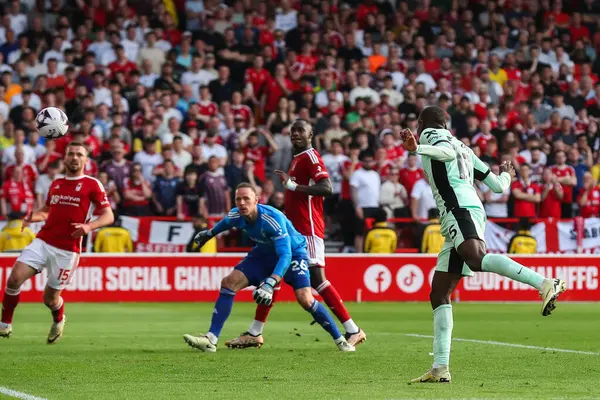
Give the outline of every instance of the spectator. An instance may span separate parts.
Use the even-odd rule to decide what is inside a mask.
[[[186,247],[186,252],[191,253],[195,252],[206,253],[217,253],[217,238],[215,237],[211,239],[205,244],[200,248],[194,241],[196,234],[203,230],[205,230],[209,228],[204,217],[200,215],[195,215],[192,220],[193,225],[194,229],[194,233],[191,237],[190,241]]]
[[[397,245],[397,235],[395,230],[389,227],[386,220],[387,218],[386,211],[380,208],[374,212],[374,224],[372,228],[366,232],[363,249],[364,253],[383,254],[391,254],[395,253]]]
[[[359,98],[368,100],[367,101],[371,104],[375,105],[379,104],[381,100],[379,94],[374,90],[368,86],[370,77],[368,73],[361,73],[358,86],[353,89],[350,93],[349,101],[353,107]]]
[[[219,168],[224,167],[227,163],[228,156],[225,147],[217,143],[218,138],[218,134],[214,131],[209,131],[206,137],[205,142],[202,146],[202,153],[204,159],[208,160],[212,157],[216,157],[219,162]]]
[[[177,218],[180,220],[200,214],[207,214],[200,210],[202,192],[198,182],[198,175],[194,169],[187,169],[185,172],[183,181],[179,182],[176,189],[176,194]]]
[[[122,211],[123,215],[132,216],[148,216],[152,214],[150,207],[150,200],[152,197],[152,190],[149,182],[147,181],[142,173],[142,165],[136,162],[131,166],[129,177],[124,181],[123,190],[123,207]]]
[[[585,172],[583,179],[583,186],[579,191],[577,201],[580,208],[580,215],[584,218],[600,217],[600,188],[590,172]]]
[[[435,254],[439,254],[443,247],[445,239],[441,234],[441,226],[439,220],[439,210],[436,208],[431,208],[428,213],[428,222],[423,231],[421,242],[421,253]]]
[[[418,158],[416,155],[411,155],[409,154],[407,158],[407,164],[406,168],[402,168],[399,173],[400,182],[406,190],[408,196],[410,197],[415,184],[418,181],[424,177],[423,170],[417,166]]]
[[[48,172],[46,174],[42,174],[36,181],[35,186],[36,204],[36,208],[42,208],[46,203],[46,201],[51,184],[54,180],[54,179],[62,177],[61,171],[62,169],[62,162],[60,159],[51,163],[48,168]]]
[[[180,136],[175,136],[173,140],[173,153],[172,160],[177,168],[182,171],[189,165],[192,163],[192,155],[188,151],[184,149],[184,139]]]
[[[4,180],[9,180],[12,175],[15,168],[19,168],[22,170],[23,178],[30,188],[35,188],[35,184],[38,177],[38,173],[35,164],[31,164],[25,163],[24,157],[24,147],[18,147],[15,151],[15,164],[9,166],[5,169],[4,174]]]
[[[484,209],[489,218],[508,218],[508,209],[507,204],[510,194],[510,188],[508,188],[502,193],[496,193],[489,189],[486,185],[482,184],[480,189],[483,196]],[[500,175],[500,170],[498,164],[493,164],[490,168],[493,174]]]
[[[332,194],[324,199],[324,211],[326,218],[326,227],[331,225],[336,210],[340,199],[343,178],[342,167],[345,162],[349,160],[347,156],[343,154],[343,145],[341,141],[334,139],[328,147],[331,151],[322,157],[323,162],[329,174],[330,180],[332,184]]]
[[[510,240],[508,246],[507,252],[510,254],[537,254],[537,240],[531,234],[530,222],[528,218],[520,218],[516,233]]]
[[[102,171],[98,175],[98,179],[102,185],[106,194],[107,198],[114,213],[116,213],[121,202],[121,195],[117,187],[116,183],[112,180],[111,181],[107,172]],[[126,180],[130,173],[123,179],[123,183]],[[121,187],[121,192],[123,189]],[[99,211],[98,209],[94,211]]]
[[[243,182],[244,176],[244,163],[245,157],[243,151],[240,149],[235,149],[232,153],[231,161],[225,168],[225,175],[228,187],[234,188],[238,185]]]
[[[32,242],[35,237],[35,233],[28,227],[23,227],[22,215],[19,213],[10,213],[8,216],[8,221],[7,223],[0,232],[0,252],[11,253],[20,252]]]
[[[513,215],[516,217],[524,217],[533,218],[537,216],[537,204],[541,202],[540,188],[530,180],[531,169],[529,165],[525,163],[522,163],[519,169],[519,180],[512,183],[511,189],[514,200],[514,208]]]
[[[557,178],[558,183],[561,184],[564,195],[562,200],[561,213],[561,218],[571,218],[573,214],[573,210],[572,206],[573,200],[573,189],[577,184],[577,179],[575,171],[573,167],[566,164],[566,152],[561,150],[556,152],[555,159],[556,164],[551,167],[553,173]]]
[[[436,205],[431,188],[424,175],[423,178],[419,179],[414,185],[411,192],[411,201],[410,205],[411,211],[411,216],[414,220],[419,221],[426,220],[429,215],[429,210],[436,207]]]
[[[128,230],[120,226],[120,220],[117,220],[112,226],[106,227],[99,230],[96,234],[94,245],[94,253],[131,253],[134,251],[131,236]]]
[[[161,49],[156,46],[156,34],[153,30],[146,33],[146,45],[140,49],[138,53],[137,64],[141,64],[148,61],[151,66],[152,73],[157,74],[161,71],[161,67],[165,60],[165,51]]]
[[[396,168],[391,168],[389,174],[389,179],[384,182],[381,186],[380,199],[380,205],[386,212],[388,218],[400,217],[407,216],[405,211],[408,204],[408,196],[407,191],[403,185],[399,181],[399,170]]]
[[[553,95],[554,110],[552,111],[558,112],[561,119],[566,118],[573,122],[576,118],[576,113],[573,107],[564,103],[564,96],[562,92],[558,91]]]
[[[167,216],[175,216],[177,211],[176,202],[176,192],[177,186],[180,180],[176,175],[176,167],[172,160],[166,159],[163,164],[163,174],[157,177],[153,185],[152,198],[155,214]]]
[[[356,217],[355,228],[356,237],[355,240],[355,248],[358,253],[362,252],[365,219],[374,217],[379,207],[379,200],[381,189],[381,184],[380,175],[374,170],[375,164],[373,152],[366,152],[362,157],[362,167],[353,172],[350,178],[351,196]]]
[[[3,216],[8,216],[10,212],[26,214],[32,212],[35,199],[34,194],[29,184],[25,181],[22,167],[17,166],[13,169],[12,174],[9,179],[5,180],[2,186],[2,196],[0,200],[0,208]]]
[[[583,185],[583,179],[584,173],[589,171],[589,168],[587,164],[583,162],[583,157],[576,148],[571,148],[568,153],[568,164],[574,169],[576,178],[577,179],[577,183],[574,189],[574,193],[577,193]]]
[[[220,104],[225,101],[231,101],[233,94],[238,88],[236,84],[231,80],[230,75],[230,71],[229,67],[223,65],[219,69],[218,74],[218,78],[210,82],[208,86],[212,97],[212,99],[215,103]]]
[[[208,171],[203,174],[199,180],[199,184],[202,195],[200,208],[206,213],[205,217],[212,216],[221,216],[227,213],[231,207],[231,196],[230,189],[224,176],[218,172],[220,164],[219,159],[215,156],[211,156],[208,160]]]
[[[267,204],[283,212],[284,210],[285,200],[285,196],[283,192],[279,191],[277,191],[270,197],[268,202]]]
[[[101,166],[101,171],[106,172],[109,181],[113,181],[119,192],[122,192],[125,179],[130,175],[130,170],[132,163],[124,158],[125,156],[125,148],[121,142],[118,142],[111,146],[111,159],[104,162]]]
[[[25,141],[26,137],[25,133],[22,129],[18,129],[14,131],[14,140],[13,144],[4,149],[2,156],[2,165],[7,166],[11,165],[16,163],[16,154],[17,147],[23,151],[23,160],[24,164],[33,164],[36,162],[36,158],[34,150],[29,146],[25,145]]]
[[[268,157],[278,151],[278,146],[269,132],[261,129],[251,129],[240,137],[240,143],[244,152],[245,158],[254,161],[255,169],[255,174],[261,181],[265,180],[266,161]],[[263,146],[259,145],[259,135],[265,139],[267,146]]]
[[[156,152],[156,140],[152,138],[145,138],[143,142],[143,151],[136,153],[133,159],[133,163],[137,163],[141,166],[143,173],[143,178],[147,181],[153,181],[154,177],[153,173],[154,169],[161,165],[163,162],[163,158],[161,154]]]
[[[561,218],[561,205],[564,195],[562,187],[558,181],[551,168],[545,167],[543,173],[541,184],[541,202],[539,212],[539,218]]]

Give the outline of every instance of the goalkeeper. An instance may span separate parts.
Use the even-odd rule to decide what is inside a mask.
[[[238,291],[252,285],[257,287],[252,295],[258,304],[268,305],[272,302],[273,292],[282,279],[293,287],[299,304],[330,334],[341,351],[354,351],[354,347],[348,343],[323,305],[314,299],[311,289],[305,238],[296,230],[288,219],[279,211],[272,207],[259,204],[255,188],[251,184],[243,183],[236,188],[235,199],[236,207],[231,210],[226,217],[209,230],[202,231],[197,234],[195,240],[201,247],[215,235],[233,228],[243,230],[256,244],[247,255],[221,283],[220,294],[215,304],[210,328],[206,335],[202,334],[198,336],[184,335],[184,340],[191,346],[205,352],[216,352],[218,339],[225,322],[229,316],[232,309],[235,295]]]

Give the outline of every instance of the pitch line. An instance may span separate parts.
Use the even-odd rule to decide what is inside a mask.
[[[456,338],[452,338],[452,341],[473,343],[508,347],[528,349],[541,350],[575,354],[594,355],[598,356],[600,353],[596,352],[585,351],[547,347],[511,343],[494,341],[478,340],[474,339]],[[405,334],[405,336],[411,337],[432,339],[435,337],[431,335],[413,334]]]
[[[0,394],[24,400],[47,400],[47,399],[35,396],[25,393],[16,391],[6,387],[0,386]]]

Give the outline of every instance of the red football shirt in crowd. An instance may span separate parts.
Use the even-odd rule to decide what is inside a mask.
[[[63,250],[80,253],[82,238],[74,238],[70,235],[75,231],[73,224],[86,224],[96,208],[101,209],[111,207],[102,185],[97,179],[84,175],[77,177],[66,177],[56,179],[52,182],[45,205],[49,207],[48,216],[43,227],[36,237],[50,245]]]
[[[251,120],[253,120],[254,116],[252,110],[247,105],[241,104],[239,105],[231,105],[231,110],[234,117],[240,116],[244,121],[245,126],[247,129],[250,125]]]
[[[598,217],[600,216],[600,187],[596,186],[591,189],[588,194],[586,203],[582,206],[580,206],[580,214],[583,218]],[[581,188],[578,195],[578,200],[582,197],[585,192],[585,189]]]
[[[407,192],[409,199],[414,186],[417,181],[423,178],[423,170],[419,168],[413,169],[412,170],[408,168],[404,168],[399,171],[399,181],[405,188]]]
[[[251,84],[253,89],[254,95],[258,97],[262,94],[265,87],[267,83],[271,76],[267,70],[263,68],[257,71],[255,68],[247,68],[245,75],[245,82]]]
[[[218,113],[218,107],[215,102],[209,101],[201,101],[198,103],[199,107],[199,113],[200,115],[212,117],[217,115]]]
[[[562,169],[555,165],[551,167],[552,172],[559,178],[562,178],[568,176],[576,176],[575,171],[572,166],[566,166]],[[573,200],[573,191],[574,187],[569,185],[562,184],[563,192],[564,190],[564,195],[562,203],[571,203]]]
[[[33,191],[26,181],[19,182],[15,182],[11,180],[6,180],[2,186],[2,196],[10,207],[10,211],[17,212],[28,213],[33,211],[34,201],[34,195]]]
[[[536,217],[536,204],[532,202],[514,198],[514,209],[513,211],[514,217]],[[521,180],[518,180],[511,185],[511,190],[520,189],[524,193],[531,195],[538,193],[540,193],[540,188],[535,184],[531,182],[531,181],[527,184]]]
[[[37,170],[34,166],[27,164],[22,165],[23,175],[23,179],[31,188],[35,188],[35,181],[37,180],[38,174]],[[15,167],[15,165],[11,165],[6,168],[4,175],[4,180],[7,181],[11,178]]]
[[[285,96],[285,94],[279,85],[275,78],[270,78],[265,88],[265,92],[267,96],[264,108],[265,113],[273,112],[277,110],[278,103],[280,98]],[[292,90],[293,86],[291,81],[284,77],[285,85],[287,90]]]
[[[340,200],[351,200],[351,195],[350,184],[348,179],[342,178],[340,193]],[[345,160],[340,166],[340,173],[343,177],[344,170],[349,169],[352,163],[351,160]],[[357,170],[363,166],[359,161],[355,166],[355,167],[353,172]]]
[[[285,195],[285,212],[287,216],[299,233],[305,236],[316,236],[323,239],[325,230],[323,204],[323,197],[319,196],[310,196],[306,194],[295,191],[286,190]],[[314,149],[310,148],[294,156],[288,172],[290,179],[299,185],[310,185],[329,177],[327,170],[318,152]]]
[[[550,217],[555,218],[561,218],[561,200],[556,196],[556,192],[553,187],[548,193],[545,199],[541,201],[540,205],[539,214],[539,218],[546,218]],[[543,192],[543,187],[539,189]],[[552,186],[554,184],[549,184]]]
[[[269,154],[269,148],[265,146],[258,146],[251,148],[249,146],[245,146],[243,150],[244,150],[245,158],[254,161],[254,175],[264,182],[265,178],[265,161]]]
[[[137,182],[133,181],[128,178],[125,178],[123,184],[123,195],[127,192],[132,192],[139,196],[144,196],[143,185],[143,181]],[[150,200],[146,199],[139,201],[128,200],[124,198],[123,201],[123,207],[128,207],[145,206],[149,205],[149,201]]]

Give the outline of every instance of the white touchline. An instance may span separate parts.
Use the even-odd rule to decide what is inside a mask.
[[[0,386],[0,394],[4,394],[4,395],[24,400],[47,400],[47,399],[35,396],[20,392],[4,387]]]
[[[503,342],[480,340],[472,339],[456,338],[452,338],[452,341],[465,342],[499,346],[500,346],[529,349],[542,350],[557,352],[577,354],[594,355],[600,355],[600,352],[594,352],[575,350],[555,348],[529,345],[518,344]],[[420,338],[425,338],[432,339],[435,337],[431,335],[413,334],[405,334],[405,336]]]

